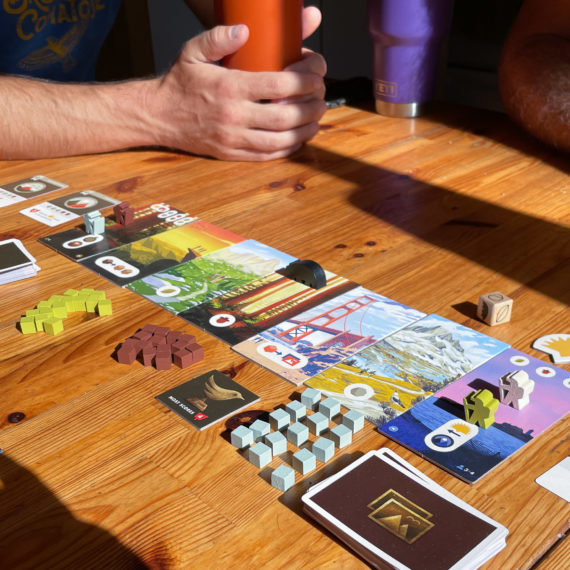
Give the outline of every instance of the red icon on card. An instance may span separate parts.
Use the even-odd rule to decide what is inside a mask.
[[[277,347],[274,345],[270,345],[263,347],[263,349],[265,352],[272,353],[277,351]]]
[[[194,415],[196,421],[207,419],[208,417],[207,415],[202,413],[203,412],[199,412]]]

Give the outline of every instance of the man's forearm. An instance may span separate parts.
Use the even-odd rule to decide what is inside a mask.
[[[150,127],[145,117],[145,91],[150,81],[135,81],[123,83],[87,85],[54,83],[10,76],[0,76],[0,99],[3,103],[2,118],[0,122],[0,159],[14,159],[37,158],[103,152],[143,145],[154,144]]]

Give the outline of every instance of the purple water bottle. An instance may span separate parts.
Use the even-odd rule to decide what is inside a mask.
[[[449,31],[453,8],[453,0],[368,0],[368,21],[374,47],[374,91],[377,112],[384,115],[403,117],[414,117],[421,114],[423,104],[431,98],[436,80],[442,43]]]

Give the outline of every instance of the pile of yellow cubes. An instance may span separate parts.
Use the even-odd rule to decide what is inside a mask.
[[[20,330],[24,334],[30,334],[42,331],[55,336],[64,330],[63,319],[73,312],[83,312],[96,313],[100,316],[112,315],[112,305],[111,300],[107,299],[104,291],[87,288],[79,290],[69,289],[61,295],[52,295],[48,300],[39,302],[35,309],[26,311],[25,316],[21,317],[19,321]]]

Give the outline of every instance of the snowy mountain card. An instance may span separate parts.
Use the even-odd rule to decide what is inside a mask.
[[[156,396],[158,400],[196,428],[202,430],[222,420],[238,411],[259,400],[258,396],[245,388],[224,374],[216,370],[212,370],[185,383]]]
[[[308,380],[305,385],[318,389],[325,395],[333,397],[346,407],[360,411],[374,424],[381,425],[425,399],[442,387],[454,381],[508,348],[507,344],[437,315],[433,314],[411,324]]]
[[[416,405],[403,414],[380,427],[380,432],[464,480],[473,483],[566,415],[570,410],[570,372],[561,369],[513,349],[508,349]],[[465,421],[463,398],[474,390],[487,389],[499,400],[499,380],[506,375],[517,372],[524,373],[534,384],[528,403],[521,410],[501,402],[494,414],[494,423],[486,429]]]

